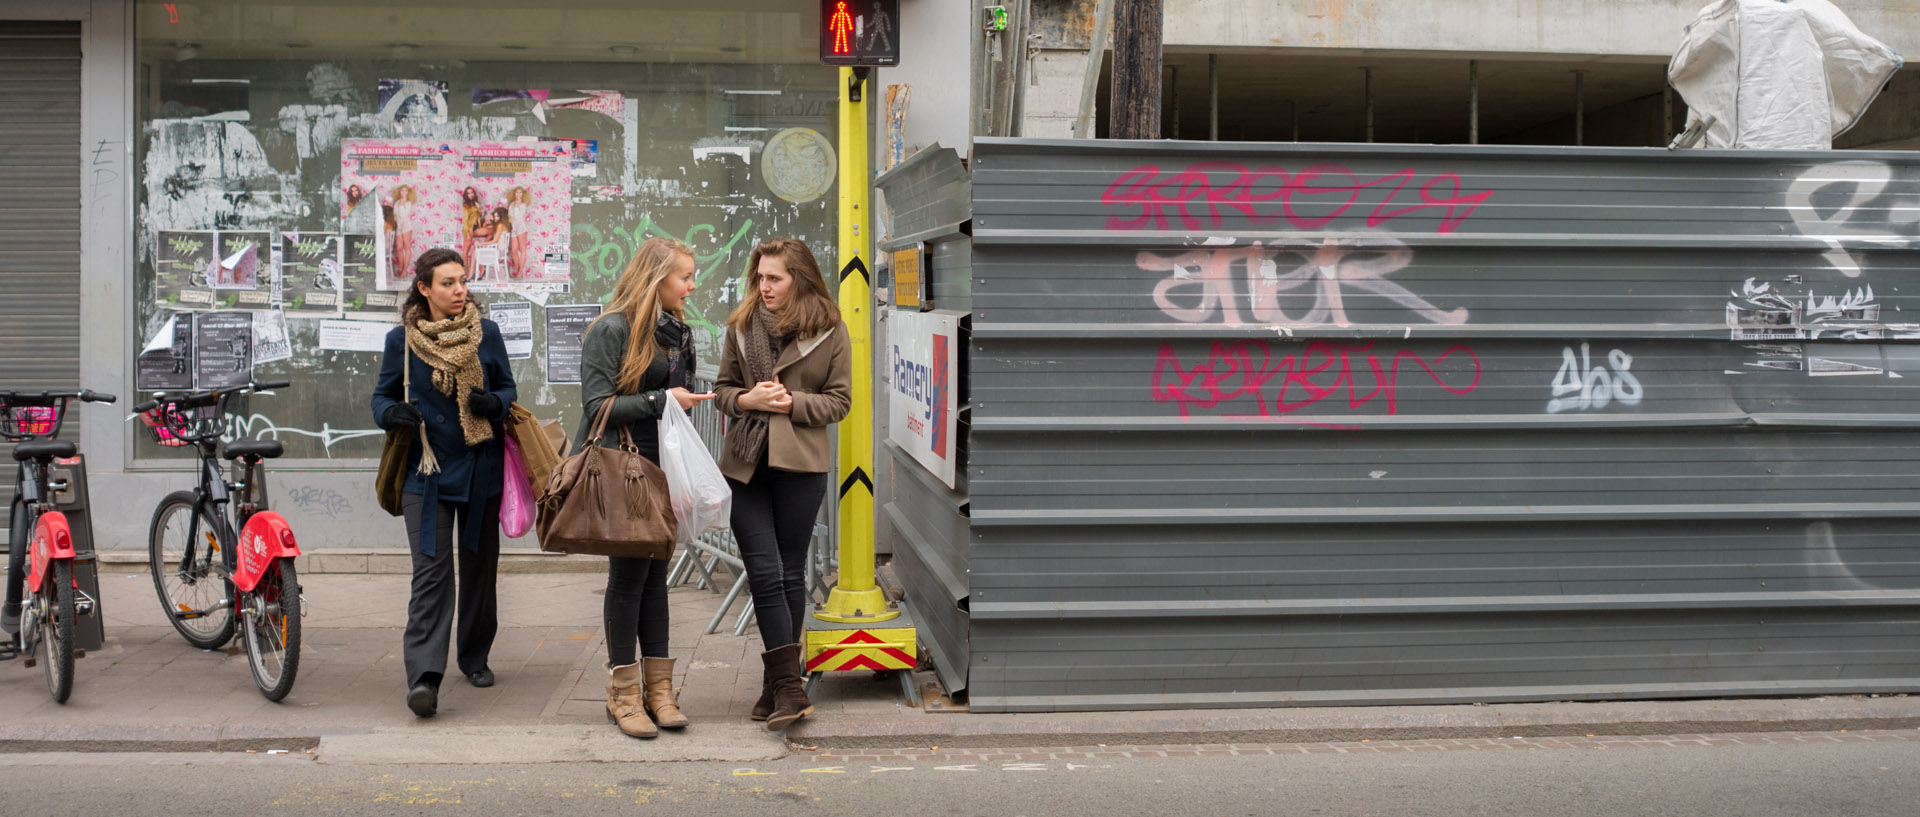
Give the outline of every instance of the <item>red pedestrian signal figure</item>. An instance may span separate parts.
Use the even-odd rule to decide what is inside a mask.
[[[847,3],[843,1],[837,3],[835,13],[831,16],[829,25],[834,37],[832,48],[832,54],[851,54],[851,34],[854,29],[854,18],[847,10]]]

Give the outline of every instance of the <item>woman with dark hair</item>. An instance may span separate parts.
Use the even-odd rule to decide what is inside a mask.
[[[619,447],[623,429],[640,454],[658,463],[658,421],[670,399],[686,411],[713,396],[691,392],[696,364],[692,330],[684,321],[685,304],[695,289],[695,264],[691,248],[676,240],[656,236],[645,241],[626,265],[604,313],[589,326],[582,341],[582,419],[575,435],[575,451],[586,444],[603,405],[612,400],[599,445]],[[603,609],[609,676],[607,713],[622,733],[639,738],[655,738],[658,728],[681,728],[689,725],[673,694],[674,658],[668,656],[669,616],[667,577],[672,546],[670,542],[653,557],[610,557]]]
[[[458,252],[436,247],[420,255],[414,265],[414,283],[402,308],[402,324],[387,335],[383,364],[371,403],[373,418],[383,428],[415,428],[420,434],[406,469],[404,512],[412,554],[413,576],[403,647],[409,688],[407,705],[420,718],[434,715],[457,607],[459,633],[455,644],[459,669],[475,687],[490,687],[495,680],[487,661],[497,628],[496,602],[500,501],[504,476],[504,438],[500,423],[517,394],[501,332],[467,297],[466,268]]]
[[[731,524],[745,567],[763,647],[763,690],[750,715],[774,732],[813,712],[802,681],[800,640],[805,616],[805,572],[808,547],[833,460],[828,428],[847,416],[851,395],[851,346],[849,334],[811,251],[799,239],[774,238],[761,242],[751,254],[747,290],[750,296],[731,314],[715,389],[717,407],[736,421],[726,430],[720,466],[733,492]]]

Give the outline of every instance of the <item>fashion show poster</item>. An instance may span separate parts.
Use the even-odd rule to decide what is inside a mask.
[[[570,291],[569,255],[573,145],[567,142],[527,142],[343,139],[341,184],[343,224],[365,225],[377,230],[381,250],[376,259],[377,289],[402,292],[409,285],[413,260],[432,247],[451,247],[467,259],[469,287],[474,292],[562,293]]]

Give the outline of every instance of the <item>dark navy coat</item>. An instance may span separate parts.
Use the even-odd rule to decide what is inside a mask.
[[[405,492],[423,496],[420,550],[432,556],[438,528],[437,509],[438,502],[466,502],[480,506],[501,493],[504,475],[504,432],[500,423],[507,406],[517,399],[516,385],[500,330],[493,321],[482,319],[482,339],[478,351],[484,379],[483,388],[499,398],[503,408],[498,416],[488,418],[493,426],[493,439],[469,448],[459,421],[459,400],[465,402],[466,394],[446,396],[433,386],[431,366],[405,349],[405,327],[397,327],[388,334],[381,372],[371,400],[373,419],[386,429],[386,413],[393,405],[407,398],[401,363],[404,357],[411,365],[411,397],[426,420],[428,444],[432,446],[441,470],[432,476],[418,473],[421,450],[416,444],[407,466]],[[468,550],[477,547],[479,524],[462,531],[462,546]]]

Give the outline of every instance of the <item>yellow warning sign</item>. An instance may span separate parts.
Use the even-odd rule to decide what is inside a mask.
[[[811,630],[806,633],[808,658],[805,669],[810,672],[850,671],[864,669],[878,671],[913,669],[916,665],[916,631],[911,628],[877,628],[870,630]]]

